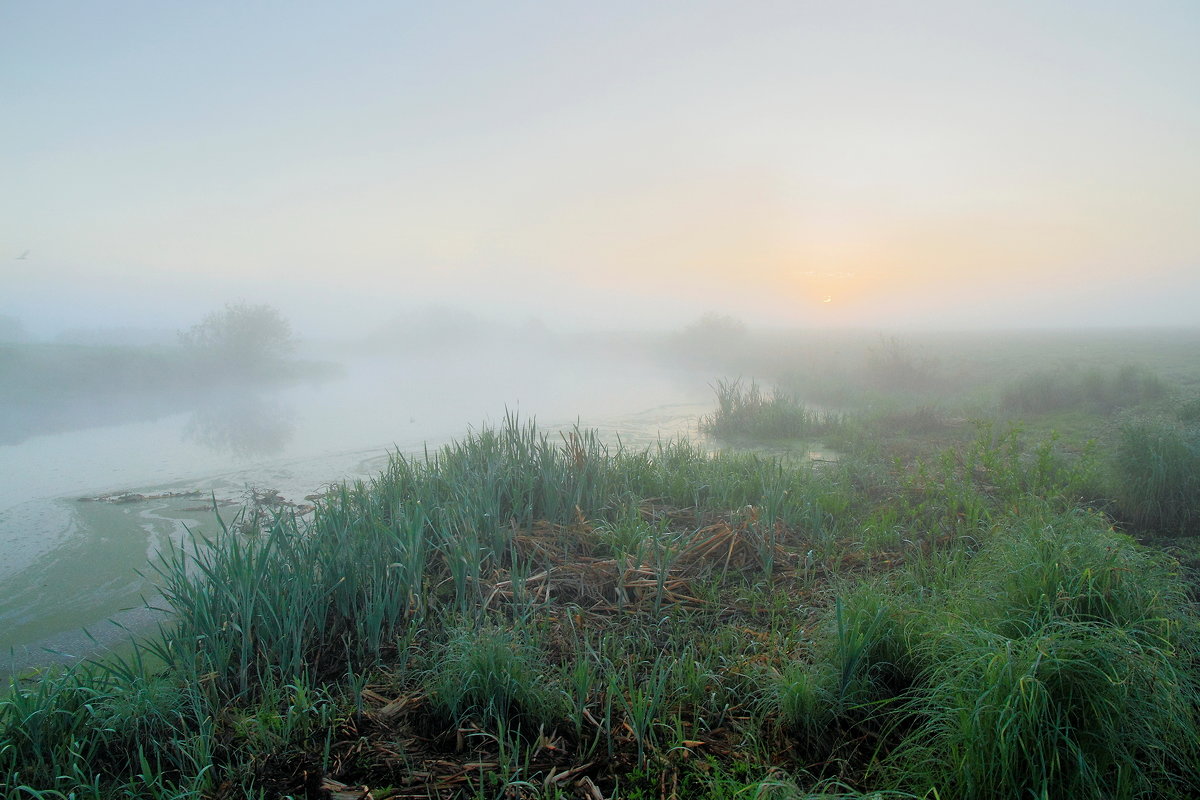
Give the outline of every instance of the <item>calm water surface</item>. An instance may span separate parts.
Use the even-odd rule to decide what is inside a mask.
[[[212,501],[234,501],[219,512],[230,519],[252,489],[273,489],[295,503],[334,481],[374,476],[385,464],[389,452],[418,453],[461,436],[471,427],[495,423],[511,410],[549,430],[579,423],[636,448],[678,436],[694,436],[698,416],[711,411],[711,393],[703,378],[669,374],[658,367],[622,359],[558,357],[519,361],[496,353],[490,356],[359,359],[346,362],[344,377],[273,392],[229,391],[197,400],[193,409],[137,421],[36,436],[0,449],[0,671],[81,657],[129,638],[127,630],[150,631],[164,616],[150,609],[156,596],[150,564],[169,542],[182,542],[189,529],[203,532],[219,526]],[[152,498],[124,503],[79,500],[124,492]],[[150,497],[187,491],[188,497]]]

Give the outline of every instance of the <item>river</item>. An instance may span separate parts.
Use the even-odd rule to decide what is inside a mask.
[[[627,354],[593,353],[585,358],[562,352],[514,358],[498,347],[489,350],[409,356],[343,357],[340,376],[274,390],[230,389],[200,397],[187,410],[112,415],[123,421],[37,434],[0,447],[0,666],[1,673],[51,662],[70,662],[128,641],[131,632],[151,632],[163,619],[151,565],[165,546],[219,526],[214,500],[222,517],[231,518],[254,490],[273,490],[296,504],[333,482],[374,476],[393,452],[416,454],[515,413],[549,431],[578,423],[636,448],[674,437],[695,435],[698,416],[712,409],[711,393],[704,376],[671,371]]]

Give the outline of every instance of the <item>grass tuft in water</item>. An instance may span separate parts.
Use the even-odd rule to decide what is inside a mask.
[[[700,419],[700,430],[725,439],[764,440],[802,439],[831,433],[844,423],[843,415],[810,409],[793,396],[787,394],[776,388],[769,397],[753,380],[746,386],[739,380],[719,380],[714,387],[718,406],[714,414]]]

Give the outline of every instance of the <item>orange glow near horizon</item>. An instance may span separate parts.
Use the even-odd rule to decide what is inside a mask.
[[[28,320],[90,312],[96,295],[109,293],[138,315],[161,299],[199,314],[225,299],[259,295],[310,309],[336,293],[355,325],[368,305],[383,317],[406,307],[455,304],[486,315],[542,315],[565,326],[671,326],[712,310],[768,325],[1068,324],[1193,324],[1200,301],[1200,163],[1194,141],[1200,122],[1192,76],[1200,73],[1200,16],[1191,5],[1093,8],[1077,1],[1016,8],[1007,4],[877,4],[868,19],[851,4],[710,4],[694,15],[600,3],[585,15],[564,4],[482,5],[466,14],[454,5],[378,4],[370,25],[329,5],[301,3],[281,38],[277,8],[250,3],[232,41],[227,20],[197,4],[154,4],[154,14],[82,5],[66,18],[46,4],[18,4],[5,20],[14,33],[7,57],[19,74],[5,97],[12,130],[0,166],[13,190],[0,199],[9,250],[5,280],[7,313]]]

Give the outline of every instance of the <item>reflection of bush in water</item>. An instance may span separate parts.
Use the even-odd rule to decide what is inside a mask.
[[[243,395],[197,409],[188,421],[184,434],[186,439],[220,452],[228,453],[238,457],[251,457],[278,454],[288,444],[295,432],[295,410],[276,401],[269,401],[255,395]]]

